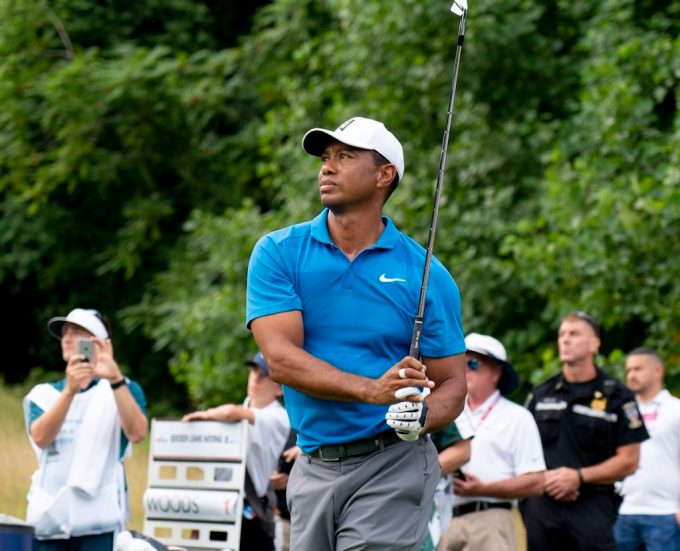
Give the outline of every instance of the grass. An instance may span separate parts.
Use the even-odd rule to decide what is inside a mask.
[[[24,391],[18,388],[0,386],[0,442],[3,448],[0,456],[0,514],[6,514],[25,520],[26,508],[26,495],[30,486],[31,475],[37,467],[36,457],[29,443],[25,430],[21,403]],[[143,496],[147,483],[148,453],[148,436],[145,440],[133,446],[133,456],[126,461],[126,469],[130,491],[131,520],[129,528],[142,532],[143,525]]]
[[[0,471],[3,480],[0,486],[0,513],[8,514],[21,519],[25,519],[26,507],[26,494],[30,485],[30,478],[32,473],[37,467],[37,461],[29,443],[24,429],[23,416],[21,404],[21,393],[16,389],[10,389],[0,386],[0,439],[3,449],[0,455]]]

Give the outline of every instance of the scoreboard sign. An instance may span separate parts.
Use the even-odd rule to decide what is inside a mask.
[[[152,423],[148,481],[148,487],[144,495],[144,533],[167,545],[180,546],[188,550],[222,550],[239,551],[239,543],[243,503],[248,427],[247,422],[231,423],[204,421],[184,423],[179,421],[154,419]]]
[[[243,423],[228,423],[209,421],[182,422],[178,421],[163,421],[153,420],[153,425],[151,445],[154,459],[180,461],[196,459],[201,460],[216,460],[230,462],[239,462],[243,457]]]

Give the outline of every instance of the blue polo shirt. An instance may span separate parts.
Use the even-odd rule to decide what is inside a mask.
[[[327,227],[328,209],[312,220],[272,232],[259,240],[252,253],[248,273],[246,322],[249,326],[255,318],[299,309],[303,317],[305,351],[343,371],[376,379],[408,354],[419,297],[426,251],[423,247],[397,229],[389,218],[384,217],[385,228],[377,242],[350,261],[331,240]],[[388,429],[384,417],[388,406],[382,405],[325,400],[310,396],[284,385],[284,398],[292,427],[298,435],[298,445],[307,453],[325,444],[336,444],[369,437]],[[452,277],[437,259],[433,257],[427,290],[421,350],[423,357],[438,358],[465,353],[459,291]]]

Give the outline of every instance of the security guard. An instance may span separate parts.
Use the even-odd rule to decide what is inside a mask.
[[[598,326],[593,318],[584,312],[575,312],[565,317],[560,324],[558,339],[559,356],[562,362],[562,372],[539,385],[527,399],[527,406],[535,418],[540,432],[547,469],[544,495],[528,498],[522,503],[521,510],[527,532],[528,551],[613,550],[617,549],[613,534],[618,505],[612,484],[637,470],[641,442],[649,437],[641,418],[633,394],[620,382],[604,373],[594,362],[600,343]]]

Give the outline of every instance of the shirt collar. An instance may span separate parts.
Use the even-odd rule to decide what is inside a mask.
[[[650,400],[646,403],[649,404],[657,404],[659,405],[663,403],[668,400],[670,396],[670,392],[666,389],[662,389],[661,391]]]
[[[311,221],[311,234],[313,238],[322,243],[330,245],[333,245],[328,229],[327,225],[328,209],[326,208]]]
[[[588,381],[584,381],[583,383],[569,383],[565,378],[563,372],[560,372],[555,382],[554,390],[559,391],[563,389],[565,385],[571,385],[571,389],[578,395],[580,393],[576,390],[579,388],[578,385],[584,385],[587,383],[591,383],[596,382],[598,388],[602,386],[602,381],[604,378],[604,373],[599,366],[595,366],[596,372],[596,377]]]
[[[329,245],[335,246],[329,234],[327,221],[328,217],[329,209],[325,208],[321,213],[311,220],[311,234],[313,238],[322,243]],[[385,228],[379,237],[376,243],[372,245],[369,249],[379,248],[382,249],[391,249],[395,247],[399,237],[399,232],[395,225],[389,217],[383,215],[382,219],[385,224]]]
[[[485,412],[488,408],[498,400],[500,400],[500,391],[497,389],[481,404],[474,410],[470,410],[467,400],[465,405],[471,415],[475,415],[481,412]]]

